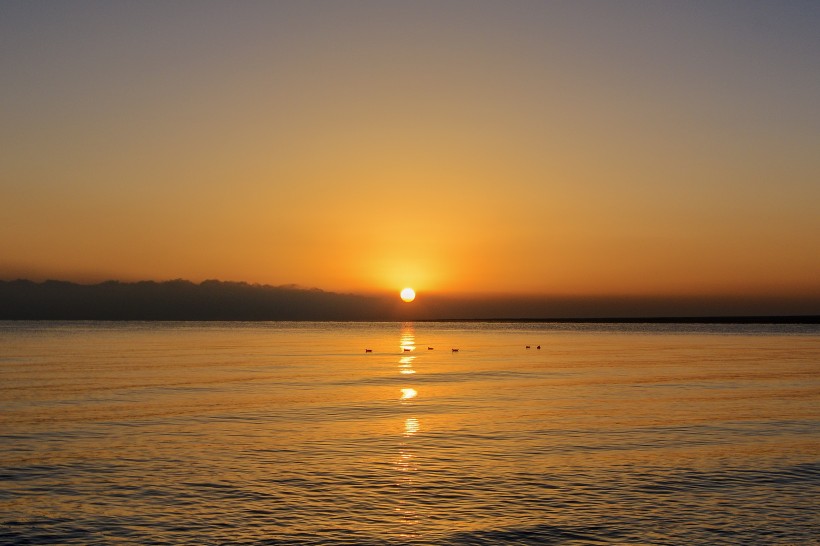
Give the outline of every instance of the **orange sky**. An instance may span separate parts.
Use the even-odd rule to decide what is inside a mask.
[[[110,4],[64,5],[9,2],[0,7],[0,115],[0,278],[235,280],[359,292],[393,290],[409,284],[421,292],[573,295],[672,294],[820,294],[820,111],[819,8],[808,3],[511,3],[239,3]]]

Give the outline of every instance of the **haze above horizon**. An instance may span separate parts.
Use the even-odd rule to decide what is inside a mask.
[[[265,3],[177,2],[170,4],[84,2],[68,4],[9,1],[0,5],[0,219],[0,279],[122,280],[215,279],[369,294],[415,287],[423,304],[425,294],[542,294],[558,298],[697,297],[820,302],[820,107],[820,5],[809,2],[563,2]]]

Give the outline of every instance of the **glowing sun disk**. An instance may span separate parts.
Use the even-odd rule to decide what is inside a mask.
[[[408,287],[401,290],[400,296],[402,300],[406,302],[410,302],[414,300],[416,295],[414,290]]]

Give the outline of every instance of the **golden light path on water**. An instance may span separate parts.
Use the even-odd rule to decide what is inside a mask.
[[[401,488],[403,493],[395,510],[400,516],[402,532],[398,535],[404,539],[411,539],[419,537],[418,526],[421,520],[417,511],[409,504],[407,499],[415,497],[417,490],[417,484],[414,475],[418,470],[418,464],[409,440],[420,431],[421,425],[417,416],[405,417],[401,444],[398,457],[395,464],[399,476],[397,485]],[[399,374],[405,376],[413,375],[417,372],[413,368],[414,355],[405,356],[409,352],[415,351],[415,334],[412,323],[405,323],[402,327],[400,342],[400,348],[402,355],[398,360]],[[412,410],[412,401],[418,396],[418,392],[415,388],[409,386],[401,388],[400,404]]]

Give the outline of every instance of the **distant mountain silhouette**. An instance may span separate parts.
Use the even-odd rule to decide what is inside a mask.
[[[316,289],[303,289],[210,280],[197,284],[183,280],[160,282],[146,281],[131,283],[109,281],[98,284],[86,285],[51,280],[40,283],[24,280],[0,281],[0,319],[7,320],[295,320],[376,320],[390,317],[390,306],[381,298],[327,292]]]

